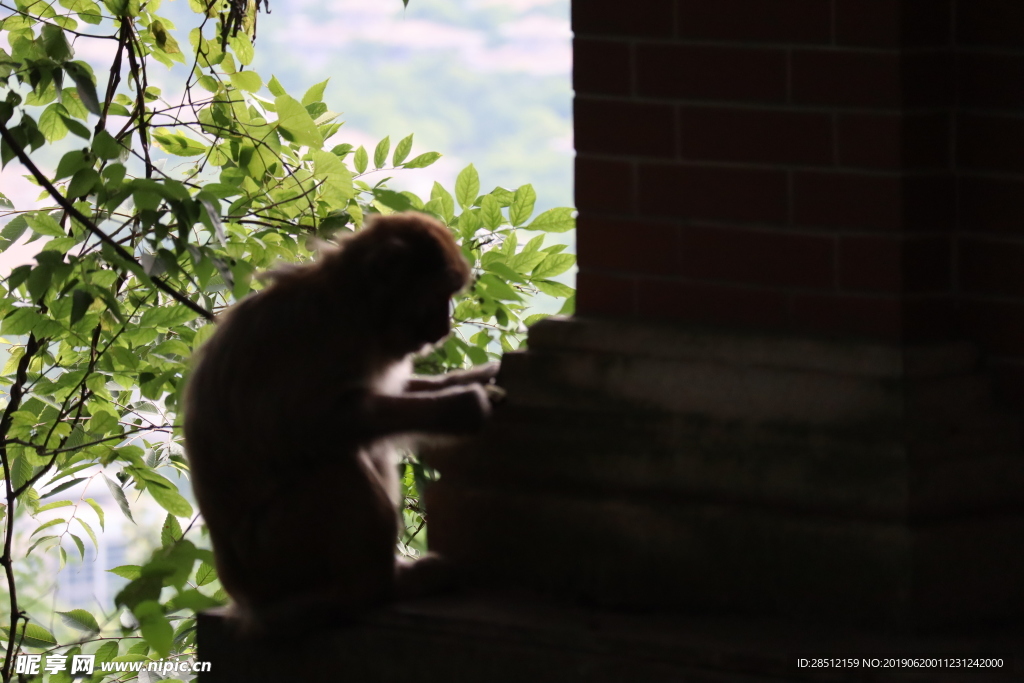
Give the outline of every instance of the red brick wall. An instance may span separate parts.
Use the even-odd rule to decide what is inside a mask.
[[[1011,0],[960,0],[957,10],[957,87],[958,95],[957,138],[958,204],[959,210],[957,275],[959,308],[964,332],[981,343],[990,352],[990,363],[997,372],[998,388],[1020,406],[1024,406],[1024,3]]]
[[[1008,391],[1019,384],[1024,403],[1024,0],[638,0],[577,0],[573,3],[580,312],[900,339],[923,339],[962,336],[978,340],[990,353]]]

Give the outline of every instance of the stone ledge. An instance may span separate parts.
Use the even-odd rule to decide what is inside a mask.
[[[683,681],[687,683],[751,683],[876,681],[880,683],[1006,683],[1024,681],[1024,631],[987,631],[919,637],[871,634],[849,630],[803,626],[787,622],[731,616],[630,614],[551,604],[526,596],[455,595],[397,604],[373,613],[349,626],[318,632],[298,626],[275,640],[239,642],[227,632],[224,617],[214,612],[200,615],[198,659],[214,661],[214,670],[199,677],[199,683],[265,683],[290,680],[312,683],[369,683],[414,680],[426,683],[636,683]],[[798,668],[798,657],[917,657],[998,655],[1007,659],[1004,669],[986,671]]]
[[[978,354],[974,346],[965,342],[948,342],[908,346],[864,341],[845,341],[799,338],[760,331],[743,334],[733,330],[723,331],[644,322],[586,317],[565,318],[556,316],[540,321],[530,328],[529,344],[531,349],[540,350],[554,349],[622,355],[641,358],[718,362],[732,366],[774,367],[842,375],[885,377],[929,377],[970,372],[978,367]]]
[[[611,408],[567,407],[556,409],[519,404],[515,398],[497,410],[494,421],[479,438],[424,453],[427,460],[452,482],[490,482],[517,491],[540,489],[561,493],[580,492],[646,500],[675,495],[684,499],[806,510],[823,514],[894,520],[925,519],[955,514],[1024,510],[1024,460],[1014,423],[996,417],[953,429],[911,435],[845,431],[837,433],[766,424],[756,425],[696,418],[680,414],[630,413]]]
[[[484,585],[521,586],[619,608],[626,607],[725,610],[871,628],[913,629],[1015,618],[1024,612],[1024,548],[1024,515],[969,516],[925,524],[836,517],[784,509],[709,502],[691,498],[632,500],[597,495],[499,490],[486,484],[453,486],[443,478],[428,490],[432,547],[457,562]]]

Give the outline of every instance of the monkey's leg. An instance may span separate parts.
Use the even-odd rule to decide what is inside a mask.
[[[366,400],[362,422],[362,429],[369,438],[380,438],[398,434],[414,432],[440,434],[470,434],[480,430],[491,414],[491,403],[483,386],[478,383],[465,386],[450,387],[437,391],[422,391],[399,395],[372,394]]]
[[[500,362],[489,362],[467,370],[455,371],[436,376],[418,376],[410,378],[406,385],[406,390],[411,392],[434,391],[448,387],[466,385],[475,383],[486,384],[493,380],[497,375],[500,369]]]

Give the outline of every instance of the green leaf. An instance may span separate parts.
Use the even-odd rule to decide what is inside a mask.
[[[484,226],[491,230],[498,228],[504,220],[499,203],[492,195],[488,194],[483,196],[481,200],[480,216]]]
[[[272,76],[270,81],[268,83],[268,89],[275,97],[280,96],[286,95],[286,91],[280,83],[276,78],[276,76]]]
[[[68,536],[69,535],[72,539],[80,553],[80,559],[84,561],[85,547],[83,542],[80,537],[74,534],[69,532]]]
[[[173,598],[170,604],[170,608],[174,610],[185,609],[196,612],[220,606],[222,603],[195,590],[186,590]]]
[[[87,167],[79,170],[74,174],[68,186],[67,193],[67,197],[71,199],[76,199],[90,195],[100,182],[100,175],[93,167]]]
[[[2,193],[0,193],[0,208],[14,209],[14,205],[8,197]]]
[[[111,640],[102,644],[95,652],[95,658],[96,664],[106,663],[112,661],[114,657],[118,656],[119,648],[119,641],[115,640]]]
[[[535,268],[532,274],[534,278],[539,278],[548,279],[565,272],[571,268],[576,262],[576,257],[572,254],[549,254],[540,265]]]
[[[428,167],[440,159],[442,155],[437,152],[427,152],[419,155],[410,161],[402,164],[403,168],[411,169]]]
[[[61,237],[65,236],[65,233],[56,219],[48,213],[42,212],[33,212],[35,213],[25,214],[26,220],[33,231],[42,236]]]
[[[476,285],[485,289],[487,294],[495,299],[511,301],[520,301],[521,297],[514,289],[505,282],[490,274],[485,274],[480,277]]]
[[[305,106],[323,101],[323,94],[330,79],[327,79],[310,87],[303,96],[301,103]]]
[[[401,165],[403,161],[407,158],[412,148],[414,136],[411,134],[400,141],[396,147],[392,160],[392,165],[397,166]]]
[[[130,580],[134,580],[141,577],[141,567],[137,565],[123,565],[107,570],[107,571],[123,578]]]
[[[343,208],[355,195],[355,190],[351,173],[341,160],[334,154],[320,150],[313,150],[311,154],[314,164],[314,177],[323,181],[321,196],[337,208]]]
[[[94,154],[102,159],[110,160],[119,158],[126,154],[128,150],[123,146],[112,136],[105,130],[100,130],[95,136],[92,146],[92,150]]]
[[[92,134],[88,128],[78,121],[75,120],[69,116],[63,116],[62,114],[61,119],[64,125],[70,132],[83,139],[88,140],[92,138]]]
[[[87,156],[84,150],[78,149],[65,153],[58,164],[55,179],[56,180],[71,176],[80,169],[90,165],[90,161]]]
[[[62,524],[66,524],[66,520],[63,518],[56,518],[48,521],[42,524],[34,530],[30,536],[33,536],[41,531],[50,527]]]
[[[148,481],[151,485],[147,486],[147,489],[159,505],[173,515],[181,517],[191,517],[193,513],[192,507],[185,498],[180,495],[170,482],[165,485],[158,484],[149,479]]]
[[[72,294],[72,305],[70,323],[72,325],[81,320],[95,299],[91,293],[84,289],[76,288]]]
[[[84,501],[96,512],[102,531],[105,527],[105,513],[102,507],[92,498],[88,498]]]
[[[534,280],[533,284],[538,290],[547,295],[562,298],[566,298],[571,296],[576,292],[573,288],[565,284],[549,280]]]
[[[162,658],[168,657],[173,639],[173,629],[158,602],[154,600],[147,600],[139,603],[132,610],[133,614],[139,623],[142,636],[149,645]]]
[[[97,538],[93,530],[89,524],[79,517],[75,517],[75,521],[84,529],[89,536],[93,543],[94,547],[98,547]]]
[[[575,219],[572,215],[576,210],[570,207],[560,207],[548,210],[539,215],[526,229],[547,232],[565,232],[575,227]]]
[[[162,546],[167,547],[171,546],[177,541],[182,538],[182,530],[180,525],[174,515],[168,514],[165,518],[161,531],[161,540]]]
[[[64,119],[68,116],[67,109],[60,103],[55,102],[47,106],[39,118],[37,126],[49,142],[54,142],[63,139],[68,134],[68,126]]]
[[[353,158],[353,161],[356,171],[361,174],[366,171],[368,164],[368,155],[364,147],[360,146],[356,151]]]
[[[323,145],[323,139],[315,123],[303,105],[293,98],[287,95],[279,95],[274,102],[278,115],[278,126],[288,139],[298,144],[308,146],[315,149],[321,149]]]
[[[204,561],[200,565],[196,573],[196,585],[199,586],[207,585],[217,579],[216,572],[214,566]]]
[[[28,223],[24,215],[19,215],[10,220],[6,226],[0,231],[0,250],[5,250],[20,238],[28,228]],[[12,288],[16,286],[8,282],[8,286]]]
[[[47,550],[59,544],[59,539],[55,536],[46,536],[38,539],[32,544],[26,552],[26,558],[30,555],[35,548],[45,543],[48,546],[43,550]]]
[[[52,24],[44,24],[41,28],[41,35],[44,49],[47,55],[56,62],[60,63],[68,60],[73,57],[74,52],[66,37],[65,33],[59,26]]]
[[[500,186],[496,186],[490,193],[495,197],[503,208],[508,207],[513,203],[514,197],[514,193]]]
[[[5,318],[0,325],[0,333],[12,335],[23,335],[29,333],[45,319],[33,308],[25,307],[19,307],[12,313]]]
[[[464,210],[470,208],[475,201],[479,193],[480,182],[478,174],[473,164],[470,164],[458,174],[455,187],[455,197],[459,204]]]
[[[153,132],[152,137],[163,150],[171,154],[184,157],[202,155],[208,150],[208,146],[177,133],[159,133]]]
[[[431,200],[438,200],[440,204],[441,209],[440,213],[444,218],[446,222],[451,223],[454,217],[454,200],[451,194],[445,188],[435,181],[431,191]]]
[[[57,641],[49,631],[35,623],[31,622],[26,624],[22,623],[17,626],[16,635],[20,637],[24,632],[22,644],[28,647],[37,648],[49,648],[55,646]],[[3,627],[4,639],[6,642],[10,632],[9,627]]]
[[[131,521],[135,523],[127,500],[121,487],[112,481],[104,474],[103,477],[113,497],[125,516]]]
[[[93,77],[84,62],[67,62],[63,67],[65,72],[74,80],[79,98],[88,111],[96,115],[100,115],[101,111]]]
[[[390,141],[389,136],[387,136],[379,142],[375,149],[374,158],[374,165],[376,169],[382,168],[386,162],[387,156],[390,150]]]
[[[250,65],[254,57],[254,48],[252,43],[245,31],[239,31],[229,37],[228,42],[238,60],[241,64],[246,66]]]
[[[41,499],[47,498],[74,486],[79,483],[86,480],[83,478],[75,478],[70,480],[63,482],[47,492]]]
[[[413,206],[409,199],[404,194],[390,190],[384,189],[378,189],[373,192],[375,197],[381,204],[397,212],[407,211],[413,208]]]
[[[512,225],[517,227],[525,224],[532,214],[534,210],[536,195],[532,185],[527,184],[522,186],[516,190],[509,211],[509,218]]]
[[[252,92],[258,91],[263,85],[261,78],[255,71],[240,71],[229,75],[232,84],[240,90]]]
[[[104,0],[105,6],[117,17],[129,17],[138,16],[140,9],[140,0]]]
[[[77,630],[89,633],[98,633],[100,628],[96,619],[91,613],[83,609],[74,609],[67,612],[57,612],[63,622],[68,626]]]
[[[64,500],[62,501],[58,501],[44,505],[40,507],[36,510],[36,514],[53,509],[75,505],[69,500]]]

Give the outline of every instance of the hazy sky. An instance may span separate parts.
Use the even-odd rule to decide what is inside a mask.
[[[530,181],[538,185],[539,205],[571,203],[572,139],[569,117],[571,53],[568,0],[411,0],[406,10],[398,0],[271,0],[272,15],[259,15],[256,69],[266,80],[275,72],[298,97],[307,86],[330,76],[327,100],[348,122],[335,141],[372,147],[381,136],[391,135],[393,143],[411,131],[417,134],[413,155],[432,149],[445,155],[434,167],[400,174],[395,183],[424,195],[435,179],[450,187],[458,171],[471,161],[481,169],[484,188]],[[20,209],[35,206],[40,190],[22,177],[25,172],[15,161],[0,173],[0,188]],[[173,20],[180,44],[188,45],[187,32],[197,21],[184,0],[165,0],[159,11]],[[76,56],[100,68],[112,58],[113,41],[77,39]],[[170,72],[153,62],[150,82],[163,86],[165,97],[180,91],[181,67]],[[0,271],[30,259],[38,247],[37,243],[0,254]],[[59,158],[58,150],[49,150],[38,161],[46,169]],[[403,98],[403,90],[419,88]],[[420,97],[422,107],[409,102]],[[436,76],[437,86],[425,82]]]

